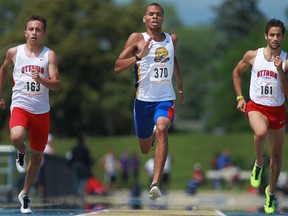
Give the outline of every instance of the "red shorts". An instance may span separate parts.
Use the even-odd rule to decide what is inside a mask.
[[[21,108],[17,107],[13,108],[11,113],[9,126],[10,130],[14,127],[17,126],[22,126],[26,129],[30,128],[29,129],[30,137],[30,148],[34,150],[41,151],[43,152],[47,143],[48,139],[48,136],[50,128],[50,116],[48,111],[48,113],[40,114],[33,114]]]
[[[274,129],[279,129],[283,127],[285,125],[286,121],[286,109],[284,104],[281,106],[266,106],[259,104],[254,103],[256,102],[250,101],[249,101],[246,106],[246,114],[248,117],[248,112],[252,111],[256,111],[259,112],[265,116],[266,116],[269,122],[269,128]]]

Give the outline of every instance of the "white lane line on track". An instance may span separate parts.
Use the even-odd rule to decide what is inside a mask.
[[[218,210],[216,210],[214,211],[218,214],[216,215],[222,216],[226,216],[224,213]]]

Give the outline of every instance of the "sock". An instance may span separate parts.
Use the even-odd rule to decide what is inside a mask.
[[[153,185],[152,183],[150,187],[152,188],[154,186],[158,186],[158,183],[153,183]]]
[[[261,166],[259,166],[255,161],[255,163],[256,167],[261,168],[263,167],[263,162]]]

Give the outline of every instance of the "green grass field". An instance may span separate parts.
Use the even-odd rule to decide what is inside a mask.
[[[225,149],[229,150],[234,164],[244,170],[250,170],[254,160],[253,133],[239,134],[233,134],[217,136],[205,134],[201,135],[189,134],[170,134],[169,141],[169,151],[172,158],[171,189],[184,189],[190,179],[193,168],[193,163],[200,162],[204,171],[209,170],[211,167],[212,158],[218,153]],[[91,155],[94,160],[93,173],[99,180],[103,181],[103,172],[98,162],[101,157],[109,150],[114,150],[116,157],[120,157],[121,153],[126,151],[128,153],[137,152],[141,161],[141,169],[140,176],[142,185],[145,186],[148,184],[148,178],[144,169],[144,164],[149,158],[153,156],[153,152],[147,155],[142,155],[139,148],[136,137],[132,135],[130,136],[91,137],[87,137],[86,142],[87,147],[90,149]],[[76,142],[74,139],[64,139],[55,137],[54,144],[57,154],[64,157],[67,151],[69,151]],[[288,167],[288,160],[284,157],[288,154],[287,143],[284,147],[283,158],[283,170]],[[268,155],[268,141],[265,145],[266,152]]]

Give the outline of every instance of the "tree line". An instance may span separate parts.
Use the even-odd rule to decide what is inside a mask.
[[[12,0],[0,2],[0,30],[1,36],[0,45],[1,49],[0,56],[3,62],[7,48],[26,42],[23,34],[26,18],[33,14],[41,14],[48,19],[47,28],[46,45],[57,53],[62,85],[61,92],[50,92],[51,112],[51,132],[60,136],[74,136],[80,132],[92,135],[111,135],[134,134],[133,119],[134,79],[132,69],[118,76],[113,71],[115,61],[123,47],[128,36],[135,31],[146,31],[142,19],[145,6],[147,2],[143,0],[133,0],[128,4],[116,4],[111,0],[95,0],[91,1],[79,0],[52,0],[49,4],[39,0]],[[247,49],[255,49],[259,46],[264,46],[264,30],[266,19],[258,8],[257,0],[238,1],[234,0],[225,0],[220,6],[214,9],[217,15],[212,25],[199,25],[192,27],[183,26],[177,17],[176,13],[171,5],[163,5],[165,10],[165,31],[176,33],[179,38],[177,53],[184,81],[184,89],[186,102],[184,106],[176,101],[175,130],[189,130],[189,124],[195,121],[202,124],[201,131],[212,131],[218,128],[225,131],[245,130],[249,128],[244,117],[236,109],[235,95],[232,83],[232,70]],[[0,112],[0,133],[2,138],[7,133],[10,109]],[[12,70],[4,88],[4,97],[9,107],[11,101]]]

